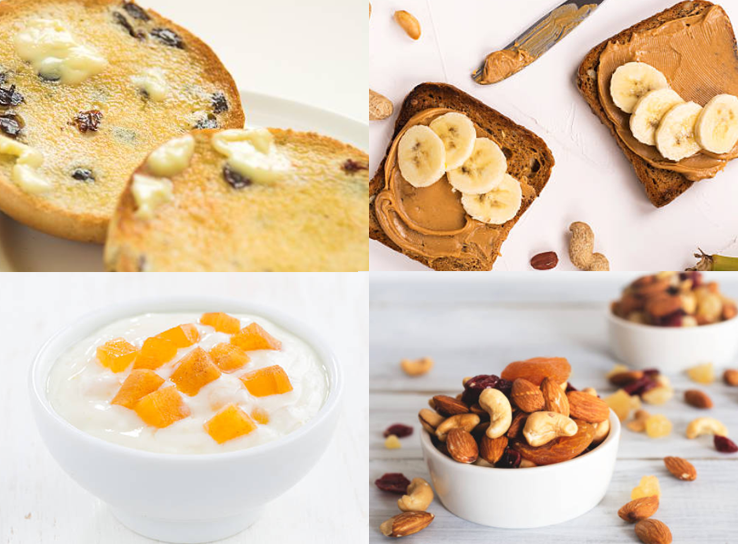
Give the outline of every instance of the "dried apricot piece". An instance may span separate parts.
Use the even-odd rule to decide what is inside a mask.
[[[263,425],[269,424],[270,419],[267,411],[261,408],[257,408],[252,409],[251,417],[257,422]]]
[[[251,418],[242,410],[234,404],[230,404],[214,416],[204,424],[204,428],[208,433],[218,444],[222,444],[228,441],[253,432],[257,427]]]
[[[134,369],[148,369],[155,370],[164,364],[172,360],[177,355],[177,348],[175,344],[163,338],[157,337],[150,337],[145,340],[139,353],[134,363]]]
[[[689,378],[695,382],[703,384],[710,384],[714,382],[715,376],[714,368],[712,363],[704,363],[688,369],[687,372]]]
[[[236,334],[232,336],[230,342],[246,351],[257,350],[281,350],[281,342],[270,335],[260,326],[255,322],[242,329]]]
[[[525,438],[521,436],[511,441],[510,448],[517,451],[526,459],[540,466],[560,463],[577,457],[589,447],[594,439],[596,429],[595,425],[579,420],[575,420],[578,428],[576,435],[569,437],[565,436],[557,438],[542,446],[536,447],[530,446]]]
[[[667,436],[672,432],[672,424],[669,419],[662,415],[653,415],[648,418],[645,423],[647,435],[651,438],[659,438]]]
[[[185,404],[181,396],[173,385],[172,386],[157,390],[145,396],[135,405],[134,409],[141,419],[149,425],[159,428],[164,428],[179,420],[186,418],[190,415],[189,407]]]
[[[251,395],[261,397],[285,393],[294,390],[285,371],[278,365],[274,365],[247,373],[240,377],[240,378]]]
[[[240,320],[227,314],[220,312],[216,312],[212,313],[204,313],[199,320],[204,325],[212,326],[216,331],[231,334],[238,333],[241,327]]]
[[[631,493],[631,500],[634,500],[645,497],[656,496],[660,498],[661,494],[659,482],[657,476],[644,476],[640,481],[638,486],[633,489]]]
[[[194,324],[183,324],[163,332],[158,335],[158,337],[172,342],[178,349],[191,346],[200,340],[200,334]]]
[[[251,360],[246,352],[237,346],[227,343],[221,343],[214,346],[209,352],[214,362],[221,370],[226,372],[236,370],[241,368]]]
[[[197,395],[201,388],[220,377],[221,373],[219,369],[214,364],[209,354],[201,348],[197,347],[180,360],[177,368],[171,376],[170,380],[175,383],[178,390],[190,396]]]
[[[117,338],[107,342],[101,346],[97,348],[97,357],[101,364],[116,373],[121,372],[127,368],[136,358],[138,352],[137,348],[123,338]]]
[[[132,409],[135,404],[145,396],[157,390],[166,381],[152,370],[146,369],[138,369],[132,371],[123,383],[116,396],[112,399],[111,404],[115,404]]]
[[[567,359],[558,357],[538,357],[524,361],[520,361],[511,363],[505,368],[501,374],[502,378],[511,382],[519,378],[523,378],[531,382],[536,385],[540,385],[543,380],[547,377],[559,384],[566,383],[571,373],[571,367]]]
[[[627,419],[633,407],[631,396],[623,390],[621,389],[604,399],[608,405],[616,414],[621,422]]]

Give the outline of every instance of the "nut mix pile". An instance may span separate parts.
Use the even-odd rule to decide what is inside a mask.
[[[738,314],[738,310],[734,301],[722,295],[716,282],[705,282],[701,273],[692,271],[680,273],[674,272],[660,272],[656,274],[642,277],[634,281],[624,290],[621,299],[612,303],[612,310],[615,315],[635,323],[666,327],[687,327],[712,324],[734,318]]]
[[[577,391],[567,383],[572,369],[566,359],[541,357],[509,364],[499,377],[494,375],[481,375],[463,380],[464,392],[456,397],[437,395],[428,402],[433,410],[423,409],[418,416],[424,429],[431,435],[434,445],[443,453],[458,462],[496,468],[522,468],[559,463],[575,458],[599,445],[609,434],[609,407],[592,389]]]

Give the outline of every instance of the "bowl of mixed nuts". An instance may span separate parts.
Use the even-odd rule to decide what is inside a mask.
[[[712,362],[718,366],[731,362],[738,352],[738,308],[735,302],[722,293],[717,282],[708,280],[699,272],[660,272],[638,278],[624,289],[621,298],[613,302],[608,313],[608,324],[610,345],[617,358],[636,369],[658,367],[665,373],[677,373],[702,362]]]
[[[615,464],[620,434],[620,421],[593,389],[577,390],[568,382],[572,367],[565,358],[540,357],[508,364],[500,375],[481,375],[463,380],[464,391],[456,397],[436,395],[429,402],[430,408],[421,410],[418,416],[422,425],[421,445],[437,495],[446,508],[459,517],[483,525],[502,528],[535,528],[564,522],[582,515],[598,504],[607,491]]]

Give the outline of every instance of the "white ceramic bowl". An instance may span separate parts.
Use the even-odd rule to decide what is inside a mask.
[[[635,369],[657,368],[665,374],[675,374],[701,363],[710,362],[717,366],[724,366],[734,361],[738,350],[738,317],[715,324],[692,327],[661,327],[634,323],[615,315],[608,309],[608,328],[609,342],[614,355],[625,364]]]
[[[568,521],[584,514],[596,506],[605,495],[610,483],[616,460],[621,427],[617,416],[611,411],[610,417],[611,431],[605,441],[592,451],[572,460],[554,465],[519,469],[504,469],[462,464],[455,461],[438,451],[426,430],[421,431],[421,442],[425,460],[428,466],[437,496],[448,510],[460,518],[479,524],[498,528],[525,529],[548,526]]]
[[[210,297],[188,297],[174,299],[146,300],[109,307],[85,317],[57,333],[39,351],[30,370],[31,401],[38,428],[50,452],[63,469],[80,485],[110,505],[115,516],[133,531],[154,539],[179,543],[201,543],[226,538],[248,527],[257,519],[265,504],[281,495],[302,479],[320,458],[331,439],[339,414],[339,399],[342,389],[342,377],[337,360],[325,343],[308,327],[276,310],[248,303]],[[96,438],[73,426],[54,411],[46,395],[46,380],[52,366],[64,351],[105,325],[119,319],[149,312],[209,311],[214,308],[231,313],[250,313],[265,317],[304,340],[314,349],[325,366],[330,383],[328,399],[316,416],[299,429],[275,441],[252,448],[219,454],[164,454],[132,449]]]

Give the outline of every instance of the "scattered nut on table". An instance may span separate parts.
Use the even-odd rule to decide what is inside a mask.
[[[575,222],[570,225],[570,230],[572,234],[569,249],[569,254],[571,262],[578,268],[585,271],[609,271],[609,263],[606,257],[600,253],[594,253],[594,234],[591,228],[587,223],[581,222]]]
[[[369,89],[369,115],[370,121],[382,120],[387,118],[392,115],[394,108],[393,103],[387,98],[381,94]]]
[[[421,35],[421,26],[417,19],[410,13],[404,10],[399,10],[395,12],[394,17],[395,21],[401,26],[408,36],[414,40],[418,40]]]

